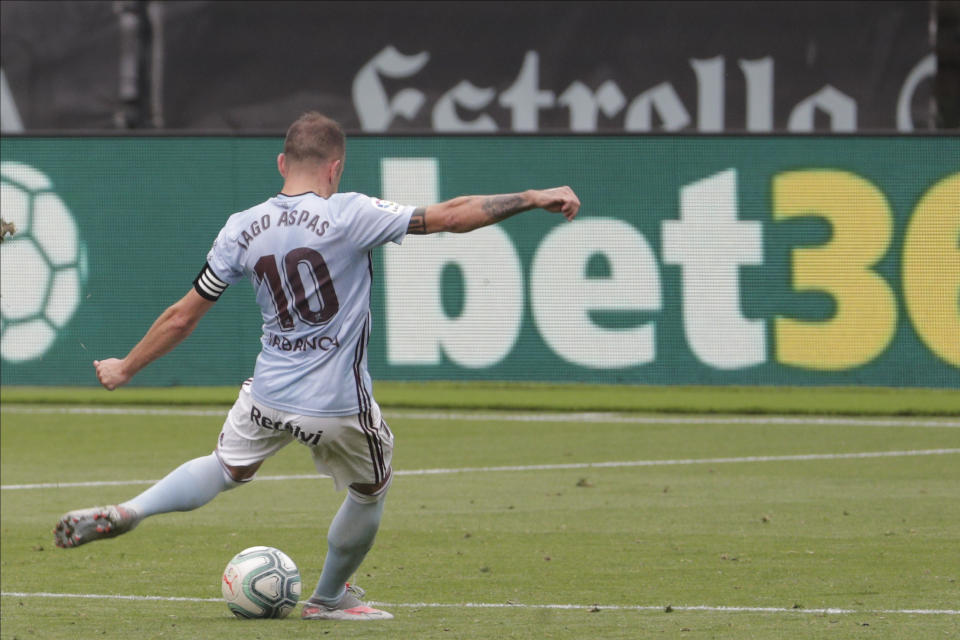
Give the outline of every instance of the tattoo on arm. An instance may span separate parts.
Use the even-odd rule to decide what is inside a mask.
[[[411,216],[408,226],[407,234],[422,235],[426,234],[425,207],[418,207]]]
[[[490,196],[485,198],[481,207],[490,220],[497,221],[505,219],[517,213],[530,209],[531,207],[525,203],[524,197],[520,194]]]

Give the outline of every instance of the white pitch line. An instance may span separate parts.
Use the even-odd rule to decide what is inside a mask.
[[[813,415],[809,416],[755,415],[652,414],[636,415],[607,412],[543,413],[517,414],[438,412],[388,412],[390,416],[400,419],[460,421],[464,420],[534,422],[590,422],[640,424],[713,424],[717,425],[736,424],[752,424],[851,426],[899,427],[937,427],[960,428],[960,421],[905,418],[849,418]]]
[[[615,468],[747,463],[801,461],[865,459],[960,454],[960,448],[940,449],[812,454],[681,459],[592,462],[532,465],[394,470],[396,476],[410,476],[445,475],[468,473],[512,472],[566,470],[598,468]],[[1,490],[52,489],[65,488],[141,485],[157,483],[158,479],[148,480],[92,481],[78,482],[22,484],[0,485]],[[321,477],[318,473],[297,475],[282,475],[258,476],[259,481],[272,481],[311,480]]]
[[[702,605],[680,606],[670,605],[671,610],[677,612],[720,612],[826,614],[879,614],[960,615],[960,610],[944,609],[867,609],[767,607],[719,606]],[[468,608],[491,609],[546,609],[569,610],[655,611],[666,611],[667,607],[660,605],[616,605],[485,603],[396,603],[369,601],[368,604],[386,607],[403,608]],[[3,597],[38,598],[65,598],[138,601],[222,603],[222,598],[203,598],[189,597],[59,593],[41,592],[0,592]]]
[[[838,426],[906,427],[960,428],[960,421],[948,419],[923,419],[900,417],[874,418],[855,418],[811,415],[806,416],[758,415],[645,414],[637,415],[609,412],[570,412],[496,413],[387,411],[388,417],[398,419],[452,421],[478,420],[484,421],[537,422],[590,422],[640,424],[760,424]],[[225,416],[229,408],[215,409],[117,407],[93,406],[81,407],[11,406],[2,408],[3,413],[26,414],[124,415],[175,416]]]
[[[226,416],[229,406],[221,409],[148,408],[128,407],[85,406],[73,407],[38,406],[9,406],[1,408],[3,413],[26,414],[63,414],[86,415],[139,415],[162,416]]]

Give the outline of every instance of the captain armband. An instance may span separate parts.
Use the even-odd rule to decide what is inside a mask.
[[[227,287],[227,283],[218,278],[207,262],[193,282],[194,288],[199,295],[208,300],[213,301],[217,301]]]

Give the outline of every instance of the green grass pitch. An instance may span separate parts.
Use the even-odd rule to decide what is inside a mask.
[[[590,415],[506,408],[480,409],[450,392],[446,407],[384,402],[384,413],[398,438],[393,467],[398,471],[376,545],[354,580],[397,619],[381,623],[323,623],[298,620],[238,621],[219,598],[221,570],[237,551],[256,544],[276,545],[298,562],[307,594],[320,575],[327,524],[342,500],[329,479],[315,477],[307,452],[294,443],[264,465],[255,483],[221,495],[198,511],[155,516],[128,535],[66,551],[53,547],[50,531],[58,516],[68,509],[122,501],[182,462],[212,450],[225,407],[166,403],[159,415],[92,388],[65,411],[36,397],[19,397],[9,387],[2,398],[2,496],[0,636],[4,639],[165,638],[486,638],[957,638],[960,631],[960,422],[952,410],[923,411],[917,394],[905,394],[881,416],[855,416],[863,397],[836,402],[837,391],[822,392],[832,417],[771,415],[749,409],[765,406],[765,390],[740,390],[738,409],[753,415],[646,413],[622,400],[634,412]],[[566,391],[556,407],[609,410],[609,404],[574,401]],[[730,411],[730,406],[704,403],[697,410]],[[109,400],[119,402],[104,412],[90,407]]]

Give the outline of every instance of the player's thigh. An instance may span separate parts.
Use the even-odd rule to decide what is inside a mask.
[[[275,414],[280,413],[269,408],[256,405],[249,391],[249,383],[245,383],[241,390],[235,403],[228,413],[218,438],[216,452],[222,462],[229,467],[241,468],[257,465],[267,458],[273,455],[294,439],[290,433],[281,429],[273,428],[274,419],[282,425],[283,421]]]
[[[369,411],[356,415],[322,419],[322,434],[316,444],[310,446],[315,466],[319,472],[333,477],[337,491],[352,485],[381,485],[389,478],[394,444],[394,436],[383,419],[378,406],[374,403]]]

